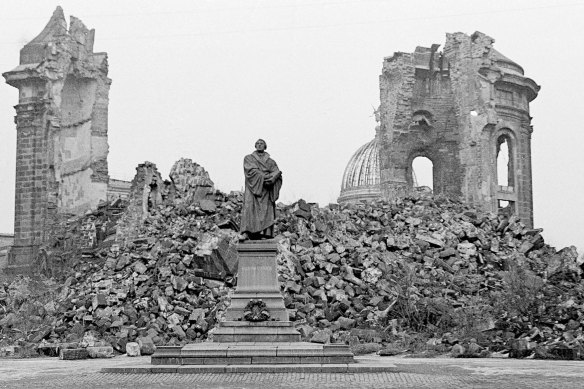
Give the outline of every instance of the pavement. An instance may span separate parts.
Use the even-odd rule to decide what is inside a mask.
[[[341,373],[280,372],[276,373],[206,373],[190,374],[180,373],[138,374],[102,373],[102,369],[123,366],[127,367],[149,365],[150,357],[131,357],[121,356],[110,359],[67,361],[53,358],[15,359],[0,359],[0,388],[142,388],[213,388],[244,389],[267,388],[308,388],[312,389],[375,388],[495,388],[499,389],[510,388],[584,388],[584,361],[556,361],[497,359],[456,359],[443,357],[430,359],[368,355],[355,358],[362,365],[384,367],[383,372]]]

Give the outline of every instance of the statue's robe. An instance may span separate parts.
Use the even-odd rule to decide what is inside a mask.
[[[257,234],[260,233],[274,224],[276,215],[276,210],[275,203],[279,197],[280,189],[282,185],[282,180],[281,176],[272,184],[265,183],[266,175],[271,175],[279,171],[278,167],[275,161],[271,159],[268,153],[264,152],[263,155],[255,151],[251,154],[244,157],[245,188],[243,209],[242,211],[240,232],[245,233]]]

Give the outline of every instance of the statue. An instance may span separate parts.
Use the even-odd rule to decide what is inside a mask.
[[[243,208],[241,217],[240,240],[245,240],[250,239],[254,240],[263,239],[268,239],[273,237],[273,226],[275,221],[276,211],[276,207],[275,203],[279,197],[279,192],[282,185],[282,174],[276,163],[266,151],[267,147],[265,140],[259,139],[255,144],[256,149],[252,154],[245,156],[244,161],[245,188]]]

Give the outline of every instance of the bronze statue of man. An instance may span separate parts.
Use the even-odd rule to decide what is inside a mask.
[[[267,145],[264,140],[260,139],[255,142],[255,152],[244,157],[245,190],[240,229],[241,235],[241,240],[252,239],[268,239],[273,237],[273,226],[275,222],[276,212],[276,206],[275,204],[279,197],[280,189],[282,185],[282,174],[276,163],[265,150],[267,149]]]

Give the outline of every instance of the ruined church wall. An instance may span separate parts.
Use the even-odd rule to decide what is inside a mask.
[[[397,150],[395,144],[400,136],[407,130],[407,125],[411,117],[411,102],[410,98],[413,92],[415,80],[415,68],[411,54],[403,53],[395,53],[393,57],[385,58],[380,79],[380,130],[378,135],[380,148],[380,187],[384,197],[391,197],[398,196],[409,190],[406,166],[401,162],[407,157],[402,150]]]
[[[380,79],[382,120],[381,135],[383,139],[381,157],[382,188],[386,197],[391,197],[409,191],[413,185],[411,165],[414,158],[421,156],[429,158],[434,165],[434,192],[447,194],[453,196],[460,196],[460,167],[458,161],[458,120],[453,109],[453,94],[448,76],[439,70],[433,72],[416,68],[415,64],[416,60],[415,55],[399,55],[385,61],[383,74]],[[428,120],[428,125],[415,123],[419,116]],[[408,66],[404,66],[403,61],[407,61]]]
[[[9,267],[29,266],[36,255],[39,246],[47,239],[52,221],[59,214],[81,214],[90,209],[95,209],[100,201],[106,200],[109,177],[107,163],[108,148],[107,137],[107,117],[108,95],[111,81],[107,76],[108,71],[107,54],[93,52],[94,31],[89,29],[78,19],[72,16],[68,30],[62,9],[58,6],[49,22],[39,35],[22,48],[20,55],[20,66],[3,74],[7,83],[19,90],[19,101],[16,110],[17,149],[15,203],[15,241],[9,257]]]
[[[517,65],[502,57],[493,47],[494,40],[488,36],[478,32],[470,36],[460,33],[448,34],[444,52],[450,63],[453,86],[455,93],[455,107],[460,112],[461,122],[460,160],[464,170],[462,191],[464,200],[482,209],[494,212],[499,212],[499,200],[510,201],[514,212],[528,226],[533,226],[533,209],[531,163],[531,127],[530,123],[528,89],[532,88],[535,97],[539,87],[523,76],[523,70]],[[510,156],[509,184],[500,187],[497,169],[498,138],[502,135],[506,135],[512,149]],[[524,82],[533,83],[527,88]]]
[[[78,214],[96,207],[100,200],[105,200],[108,182],[107,167],[108,146],[107,141],[107,128],[103,131],[94,131],[94,120],[93,114],[96,103],[98,84],[96,79],[80,79],[70,75],[66,79],[60,93],[60,103],[61,119],[60,128],[55,132],[54,143],[55,180],[60,183],[57,205],[59,212]]]
[[[528,227],[533,225],[532,175],[531,168],[531,119],[528,105],[537,95],[539,87],[534,81],[524,76],[523,68],[493,49],[494,39],[482,33],[476,32],[470,36],[463,33],[448,34],[443,52],[437,52],[439,45],[434,45],[430,48],[418,47],[412,54],[398,53],[384,60],[380,83],[380,110],[381,124],[379,133],[381,190],[384,197],[388,198],[403,195],[413,188],[412,163],[417,156],[427,157],[433,162],[434,193],[457,197],[486,211],[515,213]],[[503,177],[498,177],[497,164],[502,141],[506,141],[510,148],[507,182],[501,183]]]

